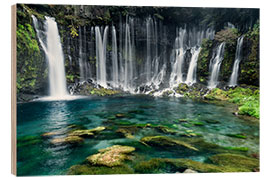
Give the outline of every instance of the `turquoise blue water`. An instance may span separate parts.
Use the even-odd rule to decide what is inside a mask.
[[[17,107],[17,139],[18,143],[17,154],[17,171],[19,176],[30,175],[52,175],[65,174],[70,166],[81,163],[90,155],[97,153],[97,150],[117,144],[133,145],[136,149],[137,153],[142,155],[147,159],[154,157],[179,158],[189,158],[198,161],[204,161],[208,154],[186,154],[180,153],[175,150],[164,150],[160,148],[145,148],[138,142],[142,137],[152,135],[162,135],[162,133],[149,129],[142,129],[134,135],[134,139],[128,139],[116,133],[115,126],[122,126],[112,123],[118,121],[131,124],[154,124],[167,126],[177,131],[182,132],[189,130],[201,134],[205,141],[228,147],[248,147],[250,152],[258,153],[259,149],[259,124],[241,119],[232,114],[232,108],[227,105],[220,106],[197,101],[187,100],[179,98],[157,98],[145,96],[128,96],[124,97],[103,97],[87,98],[68,101],[40,101],[18,104]],[[57,146],[52,145],[48,140],[41,137],[43,133],[55,131],[65,131],[68,126],[73,124],[80,125],[88,129],[94,128],[100,126],[110,127],[95,138],[86,139],[82,145],[76,146],[63,145]],[[190,121],[203,122],[202,126],[184,126],[185,123],[179,123],[179,119],[183,119]],[[235,138],[226,136],[226,134],[238,134],[245,134],[246,139]],[[120,119],[111,119],[118,113],[128,114],[128,116]],[[217,123],[208,123],[213,120]],[[178,135],[167,135],[173,137]]]

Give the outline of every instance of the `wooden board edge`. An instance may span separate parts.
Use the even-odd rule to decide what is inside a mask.
[[[17,6],[16,4],[11,6],[11,172],[13,175],[17,175],[17,139],[17,116],[16,87],[16,46],[16,28],[17,20],[16,15],[17,10]]]

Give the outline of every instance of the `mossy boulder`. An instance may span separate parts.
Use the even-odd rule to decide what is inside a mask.
[[[113,167],[101,166],[81,165],[75,165],[71,167],[70,167],[67,173],[69,175],[96,175],[113,174],[132,174],[134,173],[133,169],[132,169],[126,165],[117,166]]]
[[[142,137],[140,141],[145,144],[152,146],[155,146],[167,148],[173,147],[181,149],[196,151],[200,151],[198,149],[187,143],[183,141],[178,140],[165,136],[149,136],[145,137]]]
[[[99,153],[89,156],[87,159],[88,162],[93,165],[101,165],[111,167],[123,165],[123,163],[124,161],[129,159],[130,157],[131,156],[127,155],[136,150],[135,149],[134,147],[127,146],[115,145],[104,149],[99,150]]]
[[[212,89],[208,94],[204,96],[205,99],[210,100],[220,100],[224,101],[229,100],[227,92],[222,90],[218,88],[214,88],[216,89]]]
[[[74,144],[80,144],[84,142],[84,139],[78,136],[66,136],[68,137],[60,138],[55,138],[50,141],[53,145],[57,145],[68,144],[76,145]]]
[[[165,159],[159,158],[154,158],[147,161],[142,161],[138,163],[134,166],[134,169],[136,173],[148,174],[153,173],[166,173],[163,171],[168,171],[169,174],[170,170],[172,173],[172,171]]]
[[[143,161],[136,164],[134,168],[136,173],[174,173],[178,172],[182,173],[186,171],[187,169],[201,173],[226,172],[245,172],[248,170],[247,169],[236,167],[225,166],[221,166],[213,164],[206,163],[194,161],[189,159],[176,159],[158,158],[154,158],[147,161]]]
[[[97,127],[92,129],[80,130],[75,130],[69,133],[68,135],[70,136],[74,136],[87,137],[91,137],[95,135],[93,134],[96,134],[106,129],[106,127],[102,126]]]
[[[41,134],[41,137],[46,138],[51,138],[57,136],[62,135],[65,133],[61,131],[51,131],[53,132],[48,132]]]
[[[254,158],[247,157],[242,155],[225,153],[223,154],[218,154],[210,157],[209,160],[213,163],[224,167],[225,166],[236,168],[241,168],[245,171],[258,171],[259,167],[259,160]]]
[[[122,127],[117,129],[116,132],[117,133],[121,134],[125,137],[131,139],[133,139],[134,138],[134,134],[138,132],[139,130],[140,129],[135,126],[124,126]]]
[[[75,136],[86,137],[90,137],[94,136],[94,133],[89,130],[76,130],[72,132],[68,135],[71,136]]]

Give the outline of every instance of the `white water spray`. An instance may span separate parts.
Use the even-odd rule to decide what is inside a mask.
[[[237,43],[237,47],[235,57],[235,59],[232,72],[229,83],[229,86],[235,86],[237,85],[238,73],[239,69],[239,65],[241,61],[242,57],[241,55],[243,42],[244,36],[242,36],[238,38]]]
[[[216,53],[211,60],[210,69],[211,74],[210,79],[208,84],[208,88],[212,89],[216,87],[218,84],[218,78],[221,64],[223,59],[225,46],[225,42],[224,42],[220,44],[216,50]]]
[[[55,18],[48,17],[44,17],[46,18],[45,25],[46,33],[45,31],[46,38],[46,42],[43,41],[41,37],[41,32],[39,28],[37,19],[33,16],[32,15],[34,25],[37,33],[37,36],[42,47],[46,55],[47,61],[48,59],[49,71],[49,77],[50,95],[47,99],[66,99],[69,95],[66,88],[66,81],[65,74],[64,59],[63,52],[62,48],[59,34],[57,24],[54,19]]]

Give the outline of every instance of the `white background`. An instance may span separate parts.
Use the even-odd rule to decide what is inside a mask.
[[[58,4],[75,4],[108,5],[133,5],[140,6],[144,5],[149,6],[173,6],[196,7],[232,7],[255,8],[260,8],[260,18],[261,40],[260,45],[261,49],[260,66],[261,73],[260,77],[261,107],[260,133],[261,143],[260,142],[261,168],[259,173],[227,173],[197,174],[180,174],[158,175],[114,175],[76,176],[54,176],[32,177],[23,177],[23,179],[64,179],[115,179],[119,180],[136,179],[186,179],[190,180],[197,179],[206,179],[210,180],[223,179],[240,179],[238,180],[247,179],[257,180],[260,179],[270,179],[269,147],[270,121],[268,113],[270,110],[268,103],[270,99],[269,97],[270,91],[269,87],[270,77],[269,71],[270,59],[268,55],[270,50],[269,39],[270,6],[267,0],[70,0],[63,1],[65,0],[27,0],[23,1],[5,0],[1,2],[0,40],[1,44],[0,52],[0,88],[1,92],[0,105],[0,157],[0,178],[4,180],[9,179],[15,179],[16,177],[11,174],[11,91],[11,10],[11,5],[18,3],[35,3]]]

